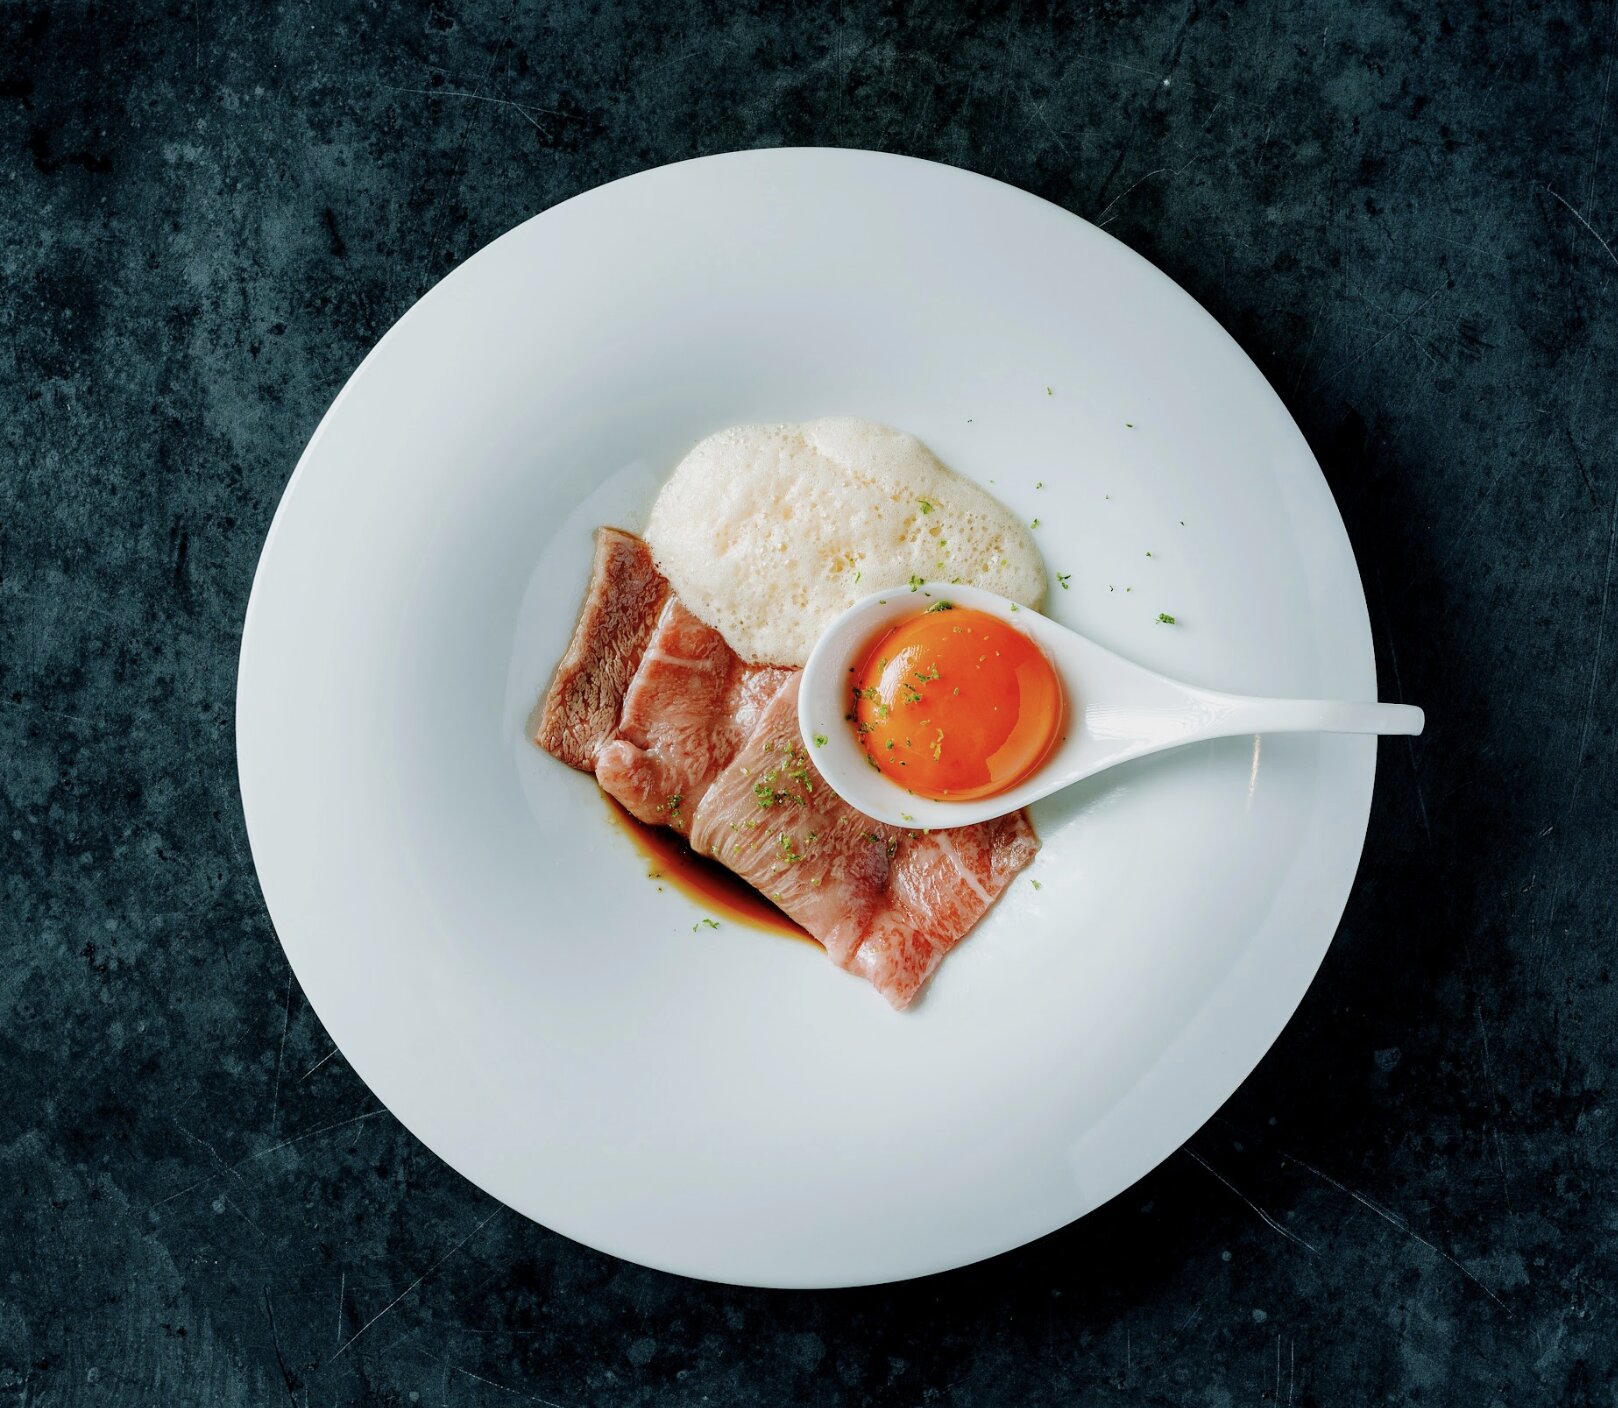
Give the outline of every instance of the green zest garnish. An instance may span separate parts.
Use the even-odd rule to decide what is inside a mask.
[[[1041,524],[1041,520],[1036,517],[1031,521],[1030,526],[1031,529],[1038,529]]]
[[[800,756],[794,746],[789,755],[788,775],[802,788],[804,792],[812,794],[813,790],[813,784],[809,773],[806,756]]]
[[[1060,586],[1064,589],[1070,589],[1069,585],[1071,574],[1057,574],[1057,578]]]
[[[1167,613],[1159,613],[1156,619],[1156,623],[1167,624],[1176,624],[1176,617]]]
[[[927,608],[924,614],[930,614],[938,612],[948,611],[953,609],[953,603],[946,600],[939,600]]]
[[[933,511],[934,505],[929,501],[925,499],[919,499],[918,503],[921,513],[925,515],[929,514]]]
[[[825,747],[829,740],[827,736],[821,733],[816,733],[813,740],[816,747]]]
[[[925,579],[917,575],[912,574],[909,579],[909,588],[911,592],[917,592],[924,583]]]
[[[754,784],[752,788],[758,807],[765,808],[789,804],[799,806],[806,805],[806,794],[811,794],[814,790],[805,755],[800,754],[795,744],[788,748],[787,762],[766,773],[763,780]],[[796,792],[780,789],[776,784],[784,775],[797,783],[802,792]],[[869,727],[861,724],[862,731]]]

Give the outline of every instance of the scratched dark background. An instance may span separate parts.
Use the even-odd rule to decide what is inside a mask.
[[[677,12],[665,4],[228,5],[0,6],[0,1261],[0,1405],[995,1404],[1611,1404],[1618,1400],[1618,1115],[1608,1095],[1618,1044],[1613,567],[1618,495],[1614,279],[1618,272],[1618,118],[1608,113],[1617,43],[1612,5],[1190,4],[1118,0],[1086,10],[856,3],[782,20],[755,1]],[[1027,188],[1101,224],[1169,272],[1233,332],[1287,400],[1323,463],[1361,557],[1386,695],[1427,705],[1427,736],[1384,748],[1365,867],[1324,971],[1268,1059],[1184,1151],[1084,1223],[981,1267],[897,1287],[827,1294],[744,1292],[651,1273],[571,1244],[504,1210],[426,1153],[347,1068],[292,982],[256,889],[236,793],[231,718],[238,635],[260,541],[304,439],[368,346],[442,274],[517,221],[604,180],[704,152],[788,143],[875,147],[960,164]]]

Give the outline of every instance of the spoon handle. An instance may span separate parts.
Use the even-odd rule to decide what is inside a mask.
[[[1237,696],[1221,696],[1213,730],[1224,736],[1284,732],[1321,732],[1388,735],[1419,735],[1424,728],[1424,713],[1420,708],[1401,704],[1295,699],[1273,699]]]

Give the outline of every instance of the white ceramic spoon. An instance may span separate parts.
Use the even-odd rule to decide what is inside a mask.
[[[1386,703],[1264,698],[1223,693],[1176,681],[1129,661],[1047,617],[984,589],[930,582],[874,594],[853,605],[824,631],[805,665],[798,702],[800,729],[824,778],[834,791],[857,810],[889,824],[938,829],[963,826],[1002,815],[1120,763],[1204,739],[1281,732],[1314,732],[1413,735],[1421,733],[1425,717],[1418,707]],[[914,795],[872,767],[848,720],[851,672],[878,633],[921,612],[940,599],[998,616],[1034,640],[1053,663],[1066,693],[1068,713],[1065,735],[1035,772],[1005,793],[970,801],[937,801]]]

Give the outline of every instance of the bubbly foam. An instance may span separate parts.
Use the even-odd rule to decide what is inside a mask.
[[[873,422],[837,417],[801,423],[735,426],[702,440],[678,465],[655,502],[646,534],[657,564],[683,602],[748,661],[803,666],[823,627],[855,601],[881,588],[907,589],[912,578],[979,585],[1037,609],[1047,586],[1043,561],[1028,529],[989,493],[945,466],[917,438]]]

